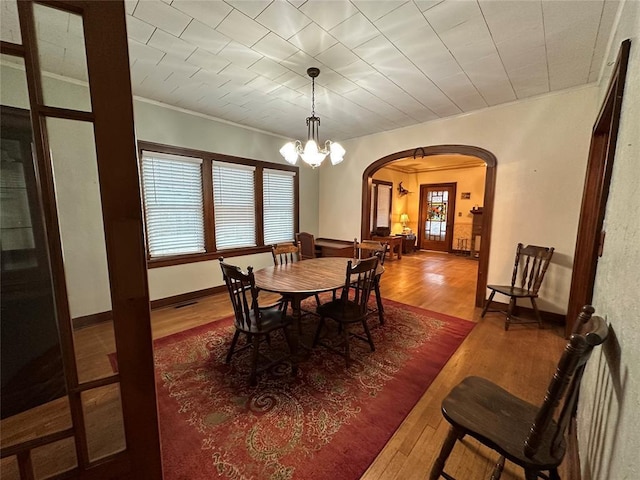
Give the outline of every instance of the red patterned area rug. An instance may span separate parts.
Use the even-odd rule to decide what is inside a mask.
[[[283,364],[259,375],[256,388],[248,385],[248,353],[236,355],[228,366],[224,361],[233,333],[232,319],[228,318],[160,339],[155,342],[155,358],[164,476],[168,480],[230,479],[239,480],[249,479],[292,480],[298,479],[355,480],[361,476],[473,327],[475,323],[384,299],[386,324],[378,326],[377,316],[371,316],[370,323],[376,351],[371,353],[367,344],[355,339],[351,340],[353,361],[350,369],[345,369],[344,358],[321,346],[313,350],[300,363],[297,375],[292,377],[290,365]],[[309,342],[317,321],[312,315],[304,319],[303,342]],[[272,338],[271,349],[286,348],[283,338]]]

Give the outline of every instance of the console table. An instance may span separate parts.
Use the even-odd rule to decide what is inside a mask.
[[[377,241],[383,243],[387,243],[389,247],[389,260],[393,260],[394,256],[394,252],[396,254],[398,259],[402,259],[403,247],[403,236],[380,236],[372,235],[371,240]]]

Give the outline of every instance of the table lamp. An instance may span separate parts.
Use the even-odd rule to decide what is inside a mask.
[[[410,230],[407,226],[408,221],[409,223],[409,219],[408,214],[404,213],[400,215],[400,222],[402,223],[403,229],[403,233],[408,233],[411,231]]]

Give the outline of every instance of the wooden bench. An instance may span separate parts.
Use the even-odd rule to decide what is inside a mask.
[[[340,240],[325,238],[315,238],[316,257],[340,257],[353,258],[353,241]]]

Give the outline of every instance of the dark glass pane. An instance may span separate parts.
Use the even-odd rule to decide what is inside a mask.
[[[0,291],[2,320],[0,324],[1,346],[1,418],[5,419],[66,395],[66,390],[50,270],[48,262],[47,246],[42,221],[42,207],[38,192],[32,153],[32,139],[29,111],[17,106],[27,106],[20,83],[25,82],[24,73],[13,68],[14,63],[10,66],[3,65],[3,87],[6,74],[13,79],[2,93],[0,159],[0,232],[1,274]],[[3,427],[3,438],[6,432]]]

